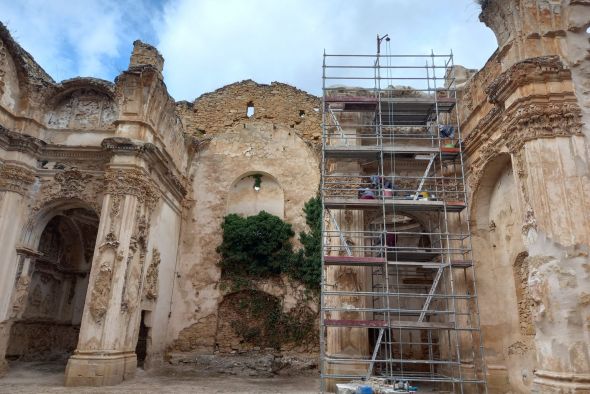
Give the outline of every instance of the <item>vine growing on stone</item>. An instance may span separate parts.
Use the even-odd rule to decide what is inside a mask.
[[[303,211],[305,215],[309,231],[300,232],[299,238],[303,247],[295,252],[290,239],[295,235],[291,225],[278,217],[263,211],[256,215],[245,217],[234,214],[227,215],[222,223],[223,239],[216,251],[222,256],[219,265],[222,270],[222,276],[230,281],[233,290],[248,288],[251,280],[286,274],[292,279],[303,283],[308,289],[318,291],[321,273],[321,203],[317,196],[305,203]]]

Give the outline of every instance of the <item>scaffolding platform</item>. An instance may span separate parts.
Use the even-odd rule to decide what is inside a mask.
[[[328,327],[341,327],[356,328],[360,327],[367,328],[384,328],[407,329],[422,329],[426,330],[431,329],[445,329],[443,330],[453,329],[455,326],[451,323],[425,322],[407,321],[391,321],[389,325],[386,320],[349,320],[327,319],[323,323]]]
[[[320,299],[320,349],[321,393],[333,390],[335,383],[377,377],[390,381],[426,382],[439,392],[487,393],[486,370],[479,316],[467,205],[461,131],[457,109],[457,96],[452,55],[392,55],[378,51],[375,56],[324,54],[323,75],[321,196],[323,209],[322,232],[322,273]],[[345,356],[335,356],[350,342],[359,345]],[[378,49],[382,43],[378,37]]]
[[[430,200],[416,200],[387,198],[381,199],[362,199],[328,197],[324,199],[324,206],[328,209],[363,209],[367,210],[374,209],[380,209],[384,208],[390,211],[408,212],[425,211],[438,211],[459,212],[463,210],[466,206],[463,201],[446,201]]]
[[[384,125],[393,125],[397,124],[410,125],[426,125],[438,113],[447,113],[452,111],[456,103],[453,98],[415,97],[380,97],[329,96],[325,98],[325,103],[330,105],[331,110],[346,112],[369,112],[374,113],[378,108],[379,102],[382,116],[388,120]]]
[[[391,156],[395,155],[401,158],[414,158],[418,155],[439,155],[442,160],[455,160],[458,156],[460,152],[460,148],[442,147],[434,147],[415,144],[400,144],[379,146],[364,145],[327,145],[325,151],[325,157],[328,159],[351,159],[368,160],[373,159],[382,154],[387,156]]]
[[[451,260],[450,263],[445,263],[438,261],[406,261],[398,259],[394,260],[386,260],[385,258],[375,257],[347,256],[324,256],[324,264],[327,266],[382,266],[385,264],[392,266],[411,266],[429,269],[438,269],[442,267],[464,268],[468,268],[472,266],[472,261],[468,260]]]

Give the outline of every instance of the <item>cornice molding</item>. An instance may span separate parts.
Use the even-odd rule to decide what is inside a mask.
[[[498,76],[485,90],[490,102],[497,104],[502,103],[518,88],[535,82],[539,82],[543,83],[557,81],[571,80],[571,73],[563,64],[558,56],[545,56],[528,59],[514,64],[507,70]]]
[[[108,138],[103,140],[101,145],[104,150],[116,155],[131,155],[140,157],[153,166],[162,182],[174,193],[180,201],[186,196],[188,183],[187,179],[180,173],[166,156],[156,145],[133,140],[128,138],[119,137]]]

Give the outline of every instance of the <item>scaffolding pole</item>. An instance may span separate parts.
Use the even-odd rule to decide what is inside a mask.
[[[487,393],[485,358],[480,328],[474,265],[472,260],[460,123],[452,55],[391,55],[386,37],[378,37],[377,55],[324,54],[323,64],[321,197],[324,215],[322,223],[322,270],[320,316],[321,393],[335,391],[336,384],[378,377],[393,385],[400,382],[440,391]]]

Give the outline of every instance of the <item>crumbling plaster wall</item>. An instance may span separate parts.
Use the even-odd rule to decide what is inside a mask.
[[[185,214],[181,239],[181,249],[169,335],[170,339],[182,338],[172,344],[172,350],[212,352],[215,341],[223,341],[223,338],[216,338],[217,312],[223,293],[218,285],[221,273],[217,265],[219,257],[215,249],[221,242],[221,222],[227,213],[227,201],[232,185],[246,174],[259,173],[270,174],[284,190],[284,219],[292,225],[296,233],[305,229],[305,220],[302,213],[303,204],[317,193],[319,182],[319,166],[316,155],[310,147],[289,127],[261,122],[236,125],[224,133],[215,135],[197,154],[191,174],[192,182],[191,198],[192,204]],[[193,333],[191,338],[186,338],[186,330]],[[265,187],[263,180],[261,188]]]
[[[462,99],[466,101],[462,113],[473,226],[475,230],[474,254],[478,277],[482,326],[489,367],[490,388],[502,392],[514,391],[525,392],[533,391],[555,393],[584,392],[590,388],[590,358],[587,344],[589,311],[584,298],[590,291],[587,256],[589,241],[589,224],[582,212],[587,212],[590,163],[587,136],[587,78],[588,34],[584,32],[590,20],[590,3],[583,1],[518,0],[510,1],[487,0],[480,17],[497,35],[499,48],[482,70],[472,77],[462,91]],[[491,228],[478,227],[482,202],[477,198],[482,191],[492,194],[497,191],[485,189],[488,184],[504,183],[502,172],[491,175],[485,169],[502,155],[508,155],[509,167],[514,174],[514,185],[498,207],[519,206],[511,214],[510,224],[505,220]],[[511,330],[535,334],[529,346],[521,337],[522,346],[499,346],[490,322],[504,318],[506,313],[521,319]],[[493,311],[488,300],[490,285],[498,283],[495,268],[497,262],[513,266],[513,276],[502,272],[502,280],[514,279],[505,293],[511,302],[502,304],[510,311]],[[504,256],[498,260],[494,250],[499,248]],[[533,370],[534,374],[525,376],[524,372]],[[529,331],[527,320],[534,324]],[[524,307],[531,305],[530,315]]]
[[[177,109],[186,128],[200,139],[190,172],[192,187],[190,194],[191,204],[185,212],[181,237],[181,247],[169,334],[172,351],[212,353],[216,342],[229,344],[236,339],[217,336],[219,306],[225,294],[219,287],[220,271],[217,265],[219,257],[215,249],[221,242],[221,223],[228,210],[228,200],[237,181],[248,175],[262,174],[262,190],[265,177],[272,177],[283,193],[275,193],[277,198],[283,195],[284,219],[291,224],[296,233],[306,229],[302,208],[305,202],[317,194],[319,183],[319,164],[318,149],[321,132],[318,98],[284,84],[261,85],[251,81],[243,81],[201,96],[191,104],[184,102],[178,103]],[[276,286],[258,283],[261,290],[282,298],[285,308],[294,308],[300,289],[285,284],[280,292]],[[247,117],[248,104],[255,106],[253,116]]]
[[[181,218],[182,206],[165,202],[156,208],[152,218],[150,238],[144,271],[145,278],[141,296],[142,300],[142,309],[150,312],[146,319],[145,324],[149,328],[146,367],[158,366],[163,360],[168,340],[167,338],[174,284],[182,217]]]
[[[228,129],[246,122],[267,122],[273,124],[279,124],[293,129],[304,140],[311,143],[319,144],[321,136],[321,122],[320,99],[284,83],[274,82],[269,85],[259,84],[251,80],[247,80],[228,85],[213,92],[204,94],[191,103],[184,101],[177,103],[177,109],[187,132],[197,135],[204,135],[209,136],[224,132]],[[249,104],[253,106],[254,113],[250,119],[247,115],[247,109]]]

